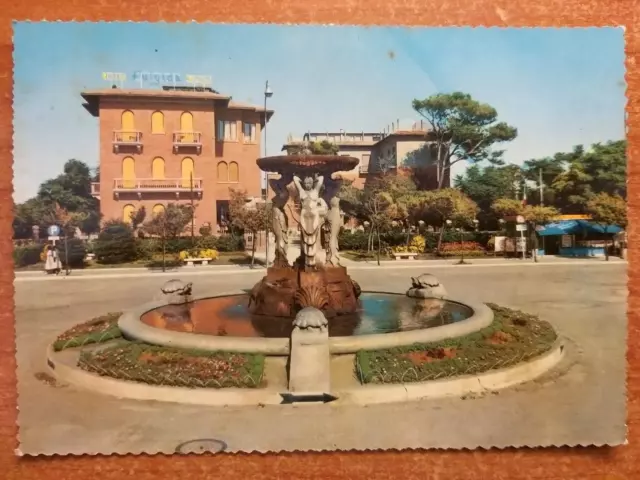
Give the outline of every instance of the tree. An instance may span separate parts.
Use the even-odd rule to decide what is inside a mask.
[[[79,160],[71,159],[65,163],[62,174],[41,184],[36,196],[14,207],[14,237],[19,238],[27,238],[31,236],[31,229],[33,225],[38,225],[43,233],[50,224],[51,218],[57,206],[74,215],[76,220],[80,220],[77,226],[85,233],[92,233],[99,230],[100,217],[98,200],[91,196],[91,183],[94,179],[88,166]]]
[[[146,218],[146,209],[143,205],[140,208],[130,213],[130,218],[132,230],[135,232],[144,222]]]
[[[427,224],[439,228],[440,232],[436,249],[440,251],[447,219],[460,228],[466,227],[472,224],[478,212],[478,208],[476,203],[459,190],[450,188],[434,191],[420,192],[415,198],[414,202],[409,205],[409,214],[413,221],[423,221]]]
[[[619,195],[611,195],[605,192],[600,192],[592,197],[587,203],[586,207],[587,211],[592,217],[592,221],[598,224],[603,228],[605,235],[609,226],[616,225],[625,228],[627,223],[626,206],[625,200]],[[609,259],[608,244],[605,247],[605,257],[608,262]]]
[[[499,162],[494,161],[484,168],[477,164],[471,165],[464,174],[455,178],[455,186],[463,192],[477,204],[480,210],[478,219],[485,228],[495,228],[497,224],[497,219],[493,213],[492,205],[496,200],[504,198],[515,199],[518,191],[522,189],[522,179],[520,167],[513,165],[503,165]]]
[[[489,105],[481,103],[473,99],[470,95],[459,92],[454,92],[450,94],[437,94],[422,100],[414,99],[412,103],[413,109],[428,122],[430,129],[427,135],[427,141],[432,143],[432,150],[437,172],[438,189],[443,188],[445,179],[452,165],[461,161],[477,162],[488,159],[498,159],[502,155],[502,151],[493,151],[492,146],[499,143],[513,140],[517,135],[517,129],[503,122],[497,122],[497,111]]]
[[[163,211],[156,214],[148,222],[144,224],[144,232],[164,238],[176,238],[182,234],[190,223],[194,215],[191,205],[169,203]]]
[[[523,211],[524,207],[522,201],[514,199],[506,198],[500,198],[493,202],[491,206],[492,210],[498,218],[504,218],[504,217],[521,215]]]
[[[327,140],[306,142],[293,146],[289,148],[289,153],[297,155],[337,155],[339,151],[339,146],[336,144]]]
[[[233,226],[246,232],[250,232],[253,237],[251,256],[251,268],[253,268],[255,260],[255,254],[257,243],[256,239],[258,232],[267,230],[271,217],[270,205],[266,203],[254,203],[249,206],[247,201],[248,197],[246,190],[240,190],[230,189],[229,214]]]
[[[590,150],[586,151],[583,146],[578,146],[569,154],[556,154],[556,157],[566,160],[567,168],[556,176],[552,182],[551,187],[555,194],[554,205],[559,208],[565,213],[573,213],[582,214],[587,213],[587,204],[594,195],[602,192],[612,195],[618,195],[624,199],[626,195],[626,141],[610,141],[604,144],[599,143],[592,145]]]

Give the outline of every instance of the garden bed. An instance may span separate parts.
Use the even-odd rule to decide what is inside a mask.
[[[111,346],[81,353],[78,365],[83,370],[103,376],[123,380],[156,385],[195,388],[227,388],[231,387],[248,388],[263,387],[264,357],[260,355],[218,352],[206,352],[148,345],[136,342],[121,341]]]
[[[118,326],[117,322],[121,315],[121,312],[113,312],[95,318],[83,323],[79,324],[59,335],[53,344],[54,351],[60,351],[69,348],[75,348],[87,345],[103,343],[123,336]]]
[[[482,330],[466,336],[427,344],[422,344],[375,351],[361,351],[356,354],[355,365],[357,376],[362,383],[374,383],[378,384],[420,382],[464,375],[475,375],[495,369],[509,367],[541,355],[551,350],[558,336],[550,324],[532,315],[491,304],[487,304],[494,311],[494,322]]]

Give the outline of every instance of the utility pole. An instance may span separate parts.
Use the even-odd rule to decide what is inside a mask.
[[[544,206],[544,198],[543,194],[544,188],[542,176],[542,168],[539,168],[539,185],[540,201],[540,205],[543,206]]]

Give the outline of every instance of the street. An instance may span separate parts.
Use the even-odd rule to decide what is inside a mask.
[[[625,440],[626,296],[626,262],[575,261],[536,265],[512,262],[508,265],[477,262],[471,265],[451,267],[453,262],[429,265],[348,266],[350,274],[366,290],[404,292],[410,285],[410,277],[428,271],[438,277],[452,297],[494,303],[540,315],[569,340],[569,354],[560,369],[533,383],[478,398],[454,398],[364,407],[320,405],[298,407],[216,408],[155,402],[139,402],[102,396],[63,385],[52,386],[45,364],[45,347],[62,331],[102,313],[126,309],[149,300],[170,277],[190,276],[195,295],[227,293],[249,288],[264,275],[264,270],[228,269],[160,274],[81,274],[75,277],[44,279],[42,275],[18,275],[16,283],[16,323],[19,394],[20,451],[25,454],[173,452],[179,444],[195,439],[217,439],[227,443],[229,451],[258,451],[429,447],[456,448],[559,445],[564,444],[620,444]]]

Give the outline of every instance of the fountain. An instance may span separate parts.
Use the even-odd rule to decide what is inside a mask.
[[[338,235],[341,224],[339,190],[343,180],[336,174],[356,168],[358,160],[352,157],[327,155],[288,155],[257,159],[257,163],[263,171],[279,173],[280,177],[269,182],[275,194],[272,201],[273,221],[272,229],[275,235],[275,254],[274,265],[268,268],[266,276],[252,288],[249,301],[249,309],[252,314],[274,317],[292,318],[299,311],[307,307],[317,308],[329,319],[339,316],[353,314],[357,311],[360,288],[348,275],[345,267],[340,265],[338,250]],[[292,266],[288,263],[289,231],[287,207],[299,228],[301,240],[301,253]],[[300,210],[290,208],[291,185]],[[324,251],[326,261],[320,260]]]
[[[146,385],[147,373],[142,383],[130,381],[130,367],[125,364],[122,376],[110,367],[91,367],[81,351],[55,353],[53,345],[47,351],[47,362],[57,378],[92,390],[125,398],[152,399],[213,405],[262,405],[336,401],[359,404],[400,401],[484,391],[486,385],[501,388],[534,378],[558,363],[563,355],[563,344],[548,345],[532,361],[501,370],[483,372],[481,377],[463,377],[440,381],[419,380],[416,366],[396,347],[422,348],[422,352],[411,351],[425,361],[453,358],[455,348],[432,348],[440,342],[457,342],[466,349],[463,337],[493,328],[494,311],[483,303],[453,300],[436,277],[427,273],[412,278],[405,293],[362,291],[340,263],[338,235],[341,224],[339,191],[343,172],[354,169],[358,162],[356,158],[330,155],[294,155],[261,158],[256,161],[263,171],[279,173],[280,177],[269,182],[275,194],[272,200],[272,229],[275,234],[275,260],[264,276],[248,293],[235,292],[193,295],[192,284],[177,279],[169,280],[155,299],[126,311],[117,319],[117,329],[125,341],[114,340],[115,359],[134,358],[120,355],[118,349],[146,345],[175,357],[200,352],[226,362],[231,374],[220,379],[249,388],[203,387],[209,379],[196,376],[188,389],[180,387],[186,378],[170,369],[151,379],[160,386]],[[393,365],[406,365],[399,383],[386,379],[386,367],[375,367],[375,353],[385,350],[396,356]],[[297,224],[301,239],[300,256],[289,263],[289,217]],[[242,370],[243,366],[259,362],[258,357],[264,358],[259,379],[245,379],[254,370]],[[471,341],[481,344],[512,338],[502,332],[504,336],[485,339],[481,334]],[[190,376],[193,365],[201,365],[202,359],[187,358],[184,375]],[[144,357],[139,352],[134,355],[145,373],[149,356]],[[405,375],[415,375],[413,389],[404,387]],[[447,367],[434,377],[456,373]],[[98,345],[97,358],[109,351]],[[169,381],[179,384],[166,389],[163,384]],[[359,373],[359,381],[353,378],[354,367]],[[292,197],[300,207],[290,207]],[[518,359],[507,351],[511,356],[500,361]],[[368,386],[373,380],[382,384]],[[427,369],[421,375],[434,373]]]

